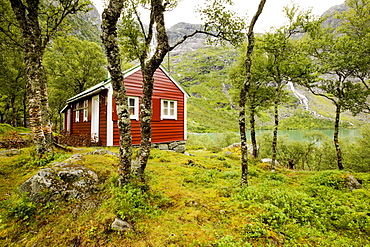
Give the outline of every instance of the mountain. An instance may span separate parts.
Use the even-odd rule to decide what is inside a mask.
[[[323,22],[323,26],[326,27],[330,26],[334,28],[338,28],[340,24],[341,20],[334,17],[336,13],[341,13],[350,9],[349,6],[344,3],[343,4],[337,5],[334,6],[330,8],[322,14],[322,17],[327,17],[327,19]]]
[[[166,30],[169,37],[169,41],[171,46],[175,44],[179,41],[186,35],[188,35],[192,33],[197,30],[201,30],[201,25],[199,24],[192,24],[181,22]],[[171,55],[175,56],[180,54],[184,54],[188,52],[194,51],[201,48],[206,47],[210,47],[210,46],[206,44],[206,35],[204,34],[198,34],[188,39],[182,44],[180,45],[172,51],[171,50]]]
[[[99,13],[94,5],[88,5],[89,11],[84,13],[85,12],[80,12],[75,15],[69,16],[69,23],[71,27],[72,31],[71,32],[80,39],[98,43],[101,44],[101,37],[100,39],[101,31],[101,23],[102,25],[101,17]]]
[[[171,54],[170,59],[166,60],[166,64],[170,69],[175,79],[177,79],[193,97],[189,99],[188,126],[190,132],[213,132],[237,129],[238,113],[234,106],[237,105],[237,91],[228,80],[228,72],[237,56],[237,51],[233,49],[221,47],[213,47],[205,45],[201,46],[205,39],[204,35],[193,41],[190,40],[179,49],[178,54]],[[291,92],[290,103],[285,104],[280,111],[280,128],[329,128],[333,127],[334,108],[332,103],[323,98],[315,97],[304,88],[297,86],[294,89],[290,88]],[[340,25],[340,21],[335,17],[335,13],[346,11],[350,8],[345,4],[340,4],[332,7],[325,11],[322,16],[327,16],[323,26],[331,26],[335,28]],[[370,121],[369,117],[365,113],[354,117],[348,112],[344,112],[341,117],[343,121],[342,127],[359,126],[366,122]],[[170,40],[176,40],[196,29],[199,25],[180,23],[174,29],[168,32],[170,36]],[[258,125],[261,128],[270,128],[272,124],[271,118],[272,114],[269,109],[264,112],[260,113]],[[302,95],[308,101],[304,101],[296,95]],[[297,120],[297,116],[306,120],[303,121]]]
[[[190,38],[171,52],[164,61],[163,64],[171,74],[185,89],[192,96],[188,102],[188,128],[190,132],[211,132],[238,131],[238,112],[236,109],[238,95],[236,90],[228,80],[228,73],[238,55],[238,51],[231,47],[217,47],[206,44],[206,35],[199,34]],[[291,98],[290,103],[286,104],[281,111],[281,127],[291,126],[289,119],[298,115],[306,114],[304,117],[308,119],[318,119],[314,124],[328,127],[332,126],[331,121],[332,116],[331,111],[333,110],[330,102],[314,97],[303,88],[295,87],[296,92],[291,91]],[[94,7],[89,13],[81,14],[76,22],[81,22],[80,27],[84,25],[91,28],[90,33],[79,32],[79,35],[91,39],[95,37],[100,44],[100,17]],[[192,24],[181,22],[167,29],[170,45],[174,44],[186,36],[201,28],[201,24]],[[323,25],[339,26],[339,20],[335,18],[334,13],[348,10],[348,6],[343,4],[331,7],[322,16],[329,16]],[[273,124],[271,120],[272,113],[269,109],[259,114],[258,123],[259,128],[268,128]],[[303,113],[307,107],[302,104],[302,100],[296,97],[297,93],[307,96],[310,111],[316,114]],[[350,122],[358,121],[348,114],[343,118]],[[312,126],[311,123],[306,126]],[[283,123],[287,120],[287,124]]]

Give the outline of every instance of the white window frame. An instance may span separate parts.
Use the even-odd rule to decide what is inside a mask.
[[[79,111],[80,107],[80,103],[78,102],[76,103],[75,112],[75,122],[79,122],[81,120],[79,119],[80,113],[80,109]]]
[[[135,97],[129,96],[128,99],[129,112],[131,113],[131,110],[133,107],[134,111],[134,115],[130,114],[130,119],[133,119],[138,121],[139,119],[139,97]],[[134,100],[134,105],[130,105],[130,100]]]
[[[83,101],[83,121],[86,122],[88,121],[88,101],[87,99]]]
[[[172,119],[177,120],[177,102],[178,101],[174,100],[161,99],[161,120],[166,119]],[[172,105],[174,105],[173,110],[174,110],[174,114],[170,114],[171,106],[170,108],[171,103],[175,103]],[[165,106],[165,102],[167,102],[167,106],[166,108]],[[165,111],[167,107],[167,114],[166,115]]]

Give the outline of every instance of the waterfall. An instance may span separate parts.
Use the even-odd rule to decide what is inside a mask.
[[[289,81],[287,84],[287,85],[293,93],[298,99],[302,105],[303,105],[305,110],[308,111],[309,111],[309,109],[308,100],[306,96],[302,94],[297,91],[296,90],[292,82]]]
[[[308,98],[304,95],[298,92],[295,88],[292,82],[287,82],[287,85],[293,93],[299,100],[302,105],[303,105],[305,110],[310,112],[314,117],[318,118],[325,119],[333,121],[333,119],[329,118],[317,113],[318,112],[309,110]],[[352,123],[349,124],[353,125]]]

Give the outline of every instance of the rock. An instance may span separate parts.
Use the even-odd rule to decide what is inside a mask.
[[[272,159],[268,158],[265,158],[261,160],[264,164],[265,163],[271,164],[272,163]],[[278,161],[276,159],[275,161],[275,165],[279,166],[280,165]]]
[[[169,143],[168,146],[169,149],[172,150],[179,145],[179,142],[171,142],[173,143]]]
[[[348,175],[345,179],[345,182],[349,189],[352,190],[358,189],[362,188],[362,186],[356,178],[352,175]]]
[[[0,157],[13,156],[18,155],[22,153],[22,150],[18,149],[9,149],[11,150],[6,150],[0,151]]]
[[[98,177],[95,172],[81,165],[72,163],[81,159],[82,155],[73,155],[72,157],[63,162],[53,163],[51,167],[41,169],[33,176],[21,185],[19,189],[20,192],[27,193],[31,201],[43,203],[62,199],[67,201],[73,199],[83,199],[88,198],[91,194],[95,192],[98,181]]]
[[[133,226],[127,222],[122,220],[118,218],[115,218],[115,219],[111,226],[112,229],[122,231],[128,231],[133,229]]]
[[[104,149],[100,149],[93,151],[86,154],[95,155],[101,155],[108,154],[116,157],[120,157],[118,156],[120,155],[112,151]]]
[[[169,144],[158,144],[158,149],[163,150],[169,150],[168,145]]]
[[[241,143],[235,143],[233,144],[232,144],[225,148],[226,149],[236,149],[234,148],[240,149],[241,147]]]
[[[185,145],[180,145],[176,146],[173,150],[176,152],[180,153],[184,153],[186,149]]]

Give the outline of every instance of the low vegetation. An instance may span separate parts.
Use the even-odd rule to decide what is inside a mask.
[[[79,163],[93,170],[98,174],[100,181],[99,190],[95,195],[87,199],[39,204],[29,201],[25,195],[20,195],[18,191],[19,186],[42,167],[48,167],[52,162],[65,160],[75,152],[86,153],[97,148],[90,147],[66,153],[58,152],[43,159],[38,159],[32,148],[23,148],[21,154],[0,158],[0,246],[206,246],[345,246],[349,243],[353,246],[366,246],[370,240],[370,174],[359,171],[368,171],[368,166],[344,171],[330,170],[322,166],[323,171],[309,171],[307,166],[302,167],[299,162],[295,170],[287,169],[283,164],[277,168],[275,172],[270,172],[269,165],[257,160],[250,160],[249,179],[249,187],[240,187],[240,151],[235,147],[221,148],[234,141],[235,135],[231,133],[213,139],[206,135],[194,135],[189,138],[187,151],[193,156],[158,150],[152,150],[146,173],[146,183],[135,182],[122,188],[117,186],[117,158],[111,155],[85,155]],[[283,139],[280,143],[280,158],[287,153],[306,148]],[[125,232],[112,230],[111,225],[116,216],[133,225],[133,229]],[[350,190],[345,180],[351,173],[362,183],[362,189]],[[363,136],[354,144],[359,148],[366,148],[369,131],[363,130]],[[261,141],[261,155],[265,155],[265,144]],[[108,149],[118,152],[118,147]],[[208,143],[207,149],[202,144]],[[326,164],[323,159],[321,165]]]
[[[218,49],[214,47],[205,47],[185,54],[171,57],[170,70],[175,79],[180,83],[191,96],[188,101],[188,131],[194,133],[206,133],[232,131],[238,131],[238,111],[236,107],[238,100],[238,92],[229,79],[228,74],[235,60],[236,53],[235,49],[230,48]],[[309,108],[311,112],[303,110],[303,106],[290,90],[288,103],[282,104],[279,109],[281,120],[279,124],[279,129],[334,129],[335,109],[330,101],[321,97],[313,95],[299,85],[295,85],[297,90],[309,99]],[[365,115],[354,116],[347,111],[342,114],[341,128],[357,128],[365,122],[368,122],[368,117]],[[274,125],[273,120],[273,109],[269,108],[258,113],[257,120],[257,125],[263,129],[272,129]]]

